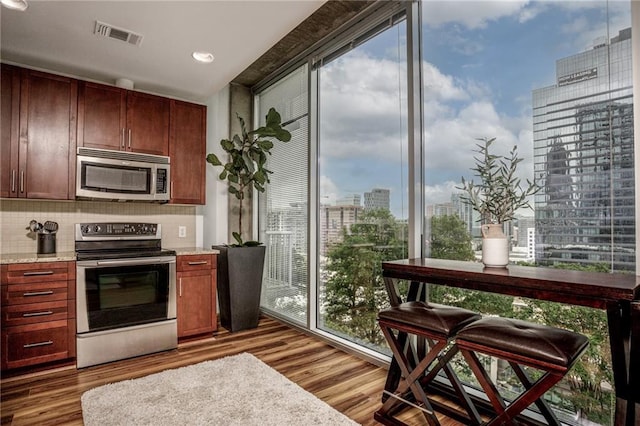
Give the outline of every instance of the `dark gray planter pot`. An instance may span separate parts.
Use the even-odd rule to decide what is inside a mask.
[[[253,328],[257,327],[259,319],[261,290],[266,246],[243,247],[213,246],[221,252],[218,256],[217,281],[221,325],[232,332]]]

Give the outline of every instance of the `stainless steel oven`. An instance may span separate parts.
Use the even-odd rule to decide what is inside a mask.
[[[76,224],[77,288],[77,368],[174,348],[177,344],[176,299],[176,261],[175,252],[161,249],[161,228],[159,224],[139,223],[88,223]]]

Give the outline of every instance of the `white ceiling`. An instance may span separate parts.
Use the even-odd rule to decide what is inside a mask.
[[[30,1],[28,9],[23,13],[1,7],[1,57],[3,62],[13,63],[112,84],[119,78],[131,79],[138,90],[199,102],[203,102],[227,84],[271,47],[323,4],[325,0],[274,1],[270,0],[202,1]],[[142,45],[136,47],[120,41],[96,36],[93,32],[96,20],[143,35]],[[190,54],[195,50],[212,52],[216,59],[210,64],[195,63]]]

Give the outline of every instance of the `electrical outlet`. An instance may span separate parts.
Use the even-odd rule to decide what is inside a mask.
[[[179,226],[178,231],[179,231],[178,234],[179,234],[178,237],[181,238],[185,238],[186,236],[186,226]]]

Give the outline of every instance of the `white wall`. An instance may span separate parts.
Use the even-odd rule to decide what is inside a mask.
[[[207,164],[206,175],[206,205],[197,207],[196,220],[196,244],[201,247],[210,248],[212,244],[227,244],[228,220],[228,197],[227,186],[225,182],[221,182],[218,178],[221,169]],[[207,101],[207,153],[215,153],[223,162],[226,154],[220,146],[219,140],[229,137],[229,86],[227,86]]]

